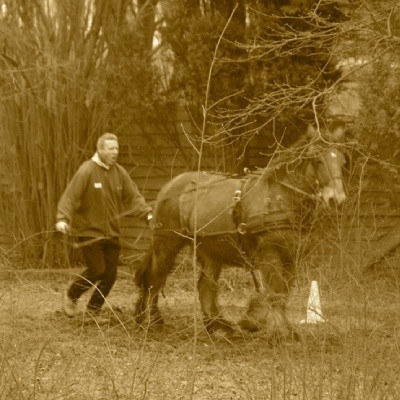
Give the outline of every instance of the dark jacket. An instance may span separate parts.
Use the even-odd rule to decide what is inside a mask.
[[[72,228],[71,234],[78,236],[103,237],[115,237],[120,235],[120,221],[123,213],[131,214],[136,217],[143,218],[152,210],[140,193],[136,185],[122,166],[116,164],[107,169],[90,159],[84,162],[79,168],[68,185],[59,201],[56,216],[57,220],[66,220]]]

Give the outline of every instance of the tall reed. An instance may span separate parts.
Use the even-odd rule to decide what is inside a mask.
[[[28,261],[41,257],[43,266],[55,262],[54,217],[58,197],[77,166],[93,147],[94,137],[103,125],[102,111],[93,100],[93,94],[104,49],[104,40],[100,39],[99,27],[104,17],[104,11],[101,7],[94,9],[94,2],[66,2],[54,4],[51,9],[43,6],[40,1],[28,6],[4,10],[3,19],[4,24],[0,32],[5,46],[1,57],[2,71],[0,77],[2,81],[0,111],[2,123],[0,129],[1,140],[0,151],[3,166],[0,215],[3,225],[15,243],[14,249]]]

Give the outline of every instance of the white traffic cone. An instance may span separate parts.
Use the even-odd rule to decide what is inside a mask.
[[[300,321],[300,323],[315,324],[325,322],[325,320],[322,316],[321,304],[320,299],[318,285],[317,281],[313,280],[311,283],[310,292],[307,305],[307,310],[306,319]]]

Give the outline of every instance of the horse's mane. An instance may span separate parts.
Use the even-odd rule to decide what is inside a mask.
[[[246,168],[240,173],[228,173],[212,171],[206,171],[210,173],[223,176],[227,178],[240,179],[253,176],[258,177],[263,176],[269,178],[280,178],[286,175],[290,172],[298,168],[302,164],[312,158],[317,154],[319,148],[323,148],[323,143],[318,139],[310,140],[310,138],[304,135],[290,146],[286,147],[279,145],[271,155],[263,154],[270,157],[268,164],[264,167],[257,167],[253,171]],[[315,149],[311,153],[311,148]]]

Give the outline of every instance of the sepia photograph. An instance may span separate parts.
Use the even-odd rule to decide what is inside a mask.
[[[243,400],[400,400],[400,2],[391,0],[0,0],[0,400]]]

